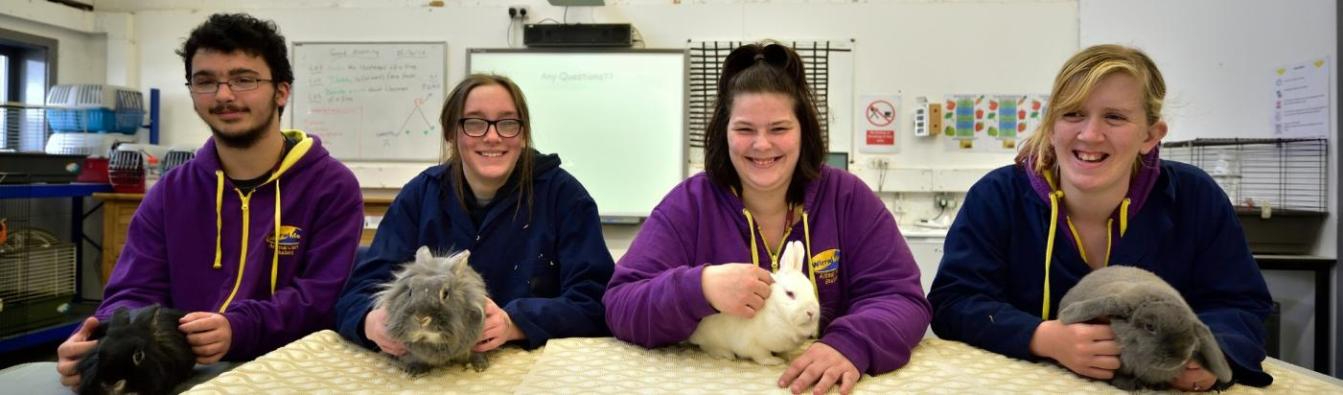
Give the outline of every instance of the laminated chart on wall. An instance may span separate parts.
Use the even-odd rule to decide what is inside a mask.
[[[1016,151],[1020,143],[1038,128],[1048,104],[1047,95],[953,95],[944,98],[943,133],[947,138],[949,150],[962,151],[1011,153]]]

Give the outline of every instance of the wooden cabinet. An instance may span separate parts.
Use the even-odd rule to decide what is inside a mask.
[[[101,261],[101,275],[102,285],[106,284],[126,242],[129,225],[144,195],[142,194],[104,193],[94,193],[93,198],[103,203],[103,235]],[[380,219],[384,214],[394,198],[396,190],[376,190],[364,192],[365,227],[361,233],[360,246],[370,245],[377,228],[369,225],[377,221],[369,221],[370,217]]]

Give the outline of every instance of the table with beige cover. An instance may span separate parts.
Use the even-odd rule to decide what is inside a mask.
[[[190,389],[189,394],[236,393],[523,393],[623,394],[640,393],[784,393],[774,385],[784,366],[763,366],[750,361],[731,361],[716,359],[689,345],[649,350],[610,338],[584,338],[552,339],[544,348],[528,352],[512,346],[490,353],[491,366],[483,373],[457,366],[441,368],[415,378],[404,373],[387,358],[343,340],[333,331],[322,331],[306,337]],[[1054,364],[1020,361],[985,351],[958,342],[927,338],[915,350],[908,365],[894,372],[874,377],[865,375],[854,392],[866,393],[1123,393],[1107,384],[1082,378]],[[1305,394],[1343,393],[1343,386],[1336,380],[1271,359],[1264,366],[1276,381],[1267,389],[1236,385],[1223,393],[1234,394],[1278,393]]]

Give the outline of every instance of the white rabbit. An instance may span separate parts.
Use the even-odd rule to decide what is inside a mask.
[[[771,275],[774,281],[769,298],[753,318],[747,319],[722,313],[715,314],[704,318],[689,338],[689,342],[698,345],[709,354],[719,358],[732,359],[736,356],[748,357],[763,365],[775,365],[785,362],[772,354],[795,350],[808,338],[817,334],[819,319],[819,305],[813,285],[804,270],[806,252],[801,242],[793,241],[786,246],[780,260],[779,270]]]

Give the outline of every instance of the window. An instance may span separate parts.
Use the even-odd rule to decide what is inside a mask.
[[[0,150],[41,152],[49,134],[45,119],[43,107],[47,90],[55,80],[55,64],[57,42],[51,39],[8,30],[0,29],[0,109],[4,113],[0,117]]]

